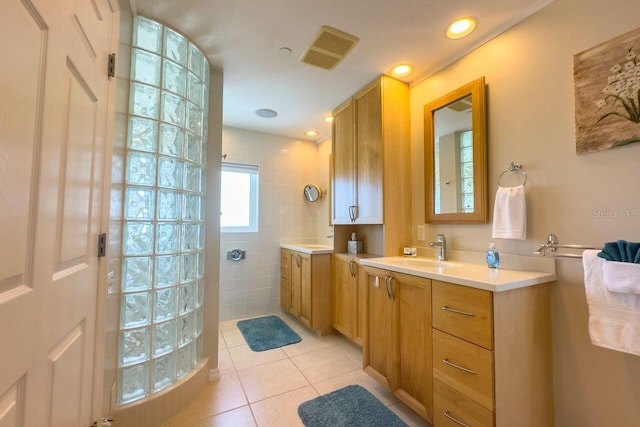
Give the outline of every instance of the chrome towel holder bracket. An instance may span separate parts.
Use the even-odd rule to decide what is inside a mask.
[[[558,253],[557,250],[559,248],[564,248],[577,250],[581,250],[598,249],[598,248],[583,245],[567,244],[559,244],[557,235],[551,232],[548,236],[546,243],[541,244],[538,250],[534,252],[534,255],[543,256],[551,255],[554,257],[573,258],[582,259],[582,254],[570,253]]]
[[[526,183],[528,178],[527,174],[524,169],[523,169],[521,164],[517,163],[511,162],[509,167],[503,171],[501,173],[498,177],[498,187],[502,186],[501,183],[501,178],[502,178],[508,173],[519,174],[523,176],[523,182],[518,185],[523,185],[523,187]]]

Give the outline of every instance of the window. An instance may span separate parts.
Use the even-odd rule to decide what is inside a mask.
[[[222,163],[221,190],[221,232],[254,232],[258,231],[258,166],[228,163]]]
[[[459,134],[460,160],[460,175],[461,191],[460,189],[461,199],[460,204],[463,213],[474,213],[474,193],[473,170],[473,135],[472,131],[464,131]]]

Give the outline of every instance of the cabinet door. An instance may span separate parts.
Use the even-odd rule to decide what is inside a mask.
[[[311,255],[307,254],[299,254],[300,258],[300,306],[299,317],[301,321],[309,327],[312,327],[311,323],[312,315],[312,264]]]
[[[381,85],[379,79],[372,84],[368,86],[355,96],[356,114],[356,183],[357,217],[356,224],[383,224],[383,193],[382,169],[383,163],[382,154],[382,118]]]
[[[357,280],[357,263],[351,259],[334,256],[332,273],[333,277],[332,284],[332,327],[349,338],[355,339],[356,310],[358,285]]]
[[[432,420],[432,340],[431,317],[431,280],[398,273],[394,273],[394,280],[397,285],[398,322],[396,328],[399,356],[399,377],[397,395],[415,411],[428,420]]]
[[[349,100],[334,111],[332,150],[333,164],[332,193],[332,210],[333,224],[348,224],[352,223],[350,215],[350,206],[356,205],[355,198],[355,170],[356,166],[355,141],[355,110],[352,101]]]
[[[394,291],[392,282],[387,286],[386,278],[392,275],[388,271],[366,268],[368,300],[367,327],[367,338],[365,342],[364,361],[365,371],[380,383],[386,386],[393,392],[396,388],[396,375],[393,362],[395,345],[393,332],[395,316],[395,309],[396,305],[391,296]]]
[[[302,298],[302,258],[300,253],[291,250],[291,278],[290,282],[291,288],[291,304],[289,310],[290,313],[296,317],[300,318]]]

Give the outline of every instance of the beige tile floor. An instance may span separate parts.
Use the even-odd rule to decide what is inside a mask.
[[[321,337],[304,327],[289,315],[280,312],[279,316],[303,338],[300,343],[262,352],[254,352],[248,347],[236,325],[237,320],[221,322],[219,338],[219,358],[220,380],[207,385],[201,394],[183,411],[162,425],[166,427],[188,426],[193,427],[271,427],[294,427],[303,425],[297,414],[297,408],[301,403],[351,384],[362,385],[412,427],[431,427],[361,369],[362,355],[360,348],[341,336],[331,335]]]

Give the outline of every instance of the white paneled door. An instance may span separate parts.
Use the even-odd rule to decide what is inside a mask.
[[[98,302],[98,270],[104,259],[98,259],[97,251],[103,211],[103,185],[105,181],[105,153],[110,126],[109,112],[114,81],[107,78],[108,55],[116,39],[119,14],[115,0],[3,0],[0,4],[0,233],[0,427],[26,426],[33,427],[46,426],[83,427],[91,424],[96,400],[94,380]]]

